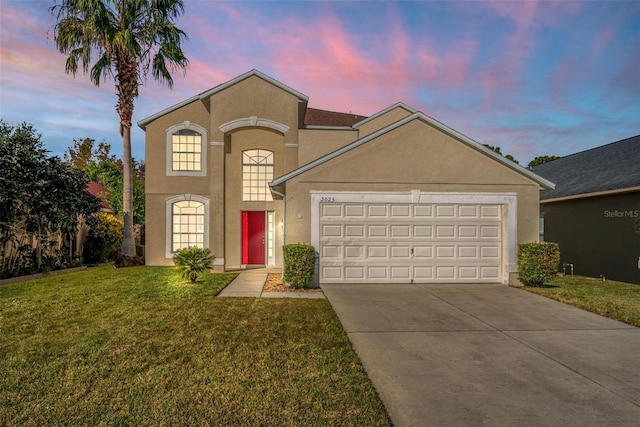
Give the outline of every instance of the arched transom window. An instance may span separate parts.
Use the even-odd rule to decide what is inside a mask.
[[[243,178],[242,197],[243,201],[273,201],[271,194],[267,184],[273,180],[274,166],[274,153],[267,150],[255,149],[253,150],[247,150],[243,152]]]
[[[185,200],[172,203],[172,253],[181,249],[193,246],[204,248],[205,236],[205,204],[201,202],[193,200]]]
[[[171,138],[172,150],[172,171],[192,171],[197,172],[202,170],[202,135],[194,130],[188,129],[182,129],[173,133]]]

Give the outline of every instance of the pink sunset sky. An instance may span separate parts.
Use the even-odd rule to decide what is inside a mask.
[[[202,0],[185,0],[185,14],[176,23],[189,37],[182,46],[191,62],[186,74],[176,73],[173,90],[149,80],[141,88],[134,115],[135,122],[255,68],[309,97],[309,107],[368,115],[401,101],[479,142],[500,147],[525,165],[538,155],[566,155],[640,134],[640,1],[584,2],[517,1],[377,2],[225,2]],[[0,1],[0,117],[10,123],[30,122],[41,132],[47,149],[61,156],[74,138],[88,137],[109,142],[119,156],[121,148],[113,80],[104,81],[97,89],[85,75],[69,76],[64,73],[65,58],[56,50],[53,38],[54,18],[49,11],[53,1]],[[138,159],[144,159],[144,132],[136,126],[133,133],[133,154]]]

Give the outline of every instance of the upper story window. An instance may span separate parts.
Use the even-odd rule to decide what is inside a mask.
[[[202,141],[202,136],[198,133],[189,129],[182,129],[172,134],[172,171],[201,171]]]
[[[206,147],[207,133],[205,129],[199,126],[186,121],[167,130],[167,175],[206,175]]]
[[[273,180],[274,166],[274,153],[266,150],[257,149],[253,150],[248,150],[243,152],[243,176],[242,201],[272,201],[273,199],[267,183]]]

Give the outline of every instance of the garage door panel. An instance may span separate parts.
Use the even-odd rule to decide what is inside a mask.
[[[368,225],[367,228],[367,237],[372,238],[378,238],[382,237],[384,238],[388,237],[388,226],[386,225]]]
[[[365,206],[360,204],[356,205],[346,205],[345,208],[345,218],[363,218],[365,215]]]
[[[448,225],[437,225],[436,228],[436,237],[439,238],[454,238],[456,235],[455,231],[455,227],[454,225],[450,225],[446,224]]]
[[[479,215],[479,210],[477,205],[462,205],[458,206],[458,217],[461,218],[477,218]]]
[[[390,228],[390,236],[392,239],[395,238],[405,238],[410,236],[410,226],[408,225],[403,224],[401,225],[392,225]]]
[[[331,237],[341,237],[342,235],[342,226],[338,224],[339,225],[331,224],[325,224],[321,226],[321,231],[324,238]]]
[[[393,260],[402,259],[409,259],[411,256],[411,247],[408,245],[396,245],[390,247],[391,251],[390,253],[391,257]]]
[[[501,220],[502,209],[497,205],[358,203],[335,203],[322,205],[320,224],[320,281],[337,283],[346,281],[370,283],[449,282],[499,282],[501,274],[502,241]]]
[[[414,218],[433,218],[433,206],[429,205],[415,205],[413,208],[413,214]]]
[[[385,258],[385,260],[388,256],[388,246],[386,245],[368,245],[368,257],[371,258]]]
[[[364,258],[364,246],[358,245],[349,245],[344,247],[344,257],[348,259],[353,258]]]
[[[439,218],[452,218],[456,216],[456,210],[454,205],[437,205],[436,208],[436,216]]]
[[[324,245],[326,246],[322,246],[321,255],[321,257],[326,258],[337,258],[339,259],[343,257],[343,253],[342,248],[344,248],[340,245]]]
[[[388,206],[386,205],[368,205],[367,214],[368,212],[368,217],[373,218],[387,217],[388,215]]]
[[[323,218],[338,217],[338,218],[342,217],[342,205],[338,204],[323,204],[321,209],[321,214]]]
[[[414,251],[414,258],[417,259],[432,259],[434,255],[434,246],[432,245],[424,245],[420,246],[415,246],[413,247]]]
[[[413,225],[413,236],[416,238],[429,238],[433,237],[433,226],[431,225],[423,225],[419,224],[421,225]]]
[[[408,218],[410,215],[411,210],[409,205],[392,205],[391,208],[391,216],[395,218],[399,218],[397,217],[404,218]]]

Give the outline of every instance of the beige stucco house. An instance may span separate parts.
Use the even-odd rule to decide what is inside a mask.
[[[463,282],[507,283],[515,274],[517,244],[538,240],[539,190],[553,188],[553,184],[424,114],[400,102],[369,117],[308,108],[308,97],[255,69],[140,121],[139,126],[146,131],[146,262],[150,265],[171,265],[175,250],[194,245],[212,249],[217,271],[239,269],[254,265],[282,266],[282,245],[289,243],[312,243],[318,254],[317,277],[321,283],[350,282],[374,283]]]

